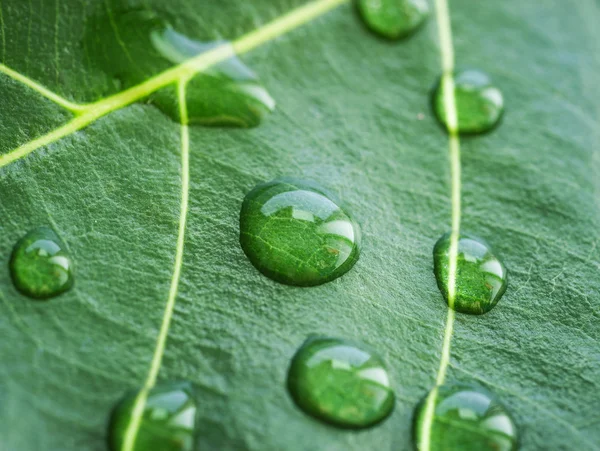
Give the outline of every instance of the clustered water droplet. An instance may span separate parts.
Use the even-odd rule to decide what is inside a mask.
[[[176,30],[164,14],[149,10],[124,11],[111,17],[96,17],[96,27],[91,27],[86,44],[91,54],[106,73],[118,79],[124,87],[134,86],[167,69],[201,54],[220,48],[234,55],[231,44],[225,41],[202,42],[195,40]],[[261,123],[264,117],[275,108],[275,101],[261,84],[256,74],[235,55],[200,72],[188,81],[186,87],[188,123],[210,126],[254,127]],[[166,87],[151,95],[150,101],[175,121],[180,121],[180,107],[175,87]],[[114,32],[115,27],[119,30],[118,34]]]
[[[434,247],[434,271],[438,286],[451,308],[462,313],[481,314],[488,312],[496,305],[506,290],[507,284],[507,269],[499,259],[495,257],[487,243],[482,239],[466,234],[460,234],[457,238],[457,245],[455,284],[455,295],[453,300],[449,300],[448,285],[450,276],[449,271],[451,238],[452,234],[448,233],[440,238]]]
[[[387,369],[382,359],[363,345],[336,338],[313,336],[306,340],[294,356],[289,369],[287,382],[290,395],[299,407],[308,414],[323,421],[342,427],[351,428],[363,428],[371,426],[384,420],[393,410],[395,399]]]
[[[497,401],[493,395],[483,388],[460,385],[443,385],[434,388],[418,406],[415,413],[414,430],[414,438],[417,449],[431,451],[515,451],[518,446],[518,432],[515,424],[511,416],[504,406]],[[429,418],[427,410],[428,403],[433,403],[433,417]],[[423,445],[428,442],[428,446]]]
[[[400,39],[412,34],[424,23],[429,14],[429,7],[426,0],[357,0],[357,7],[364,22],[368,28],[377,34],[389,39]]]
[[[172,382],[158,385],[148,391],[146,400],[135,439],[135,444],[131,451],[146,451],[150,450],[171,451],[193,451],[194,445],[197,405],[191,384],[187,382]],[[127,394],[117,405],[114,409],[110,420],[108,435],[109,446],[112,451],[122,451],[131,422],[135,403],[140,391]]]
[[[348,272],[358,259],[360,248],[360,233],[359,226],[346,211],[342,209],[328,192],[314,183],[291,178],[281,178],[270,182],[258,185],[247,194],[243,202],[240,217],[240,241],[242,249],[255,267],[265,275],[281,283],[299,286],[315,286],[332,280]]]
[[[448,84],[443,82],[446,76],[452,76],[454,89],[455,107],[457,115],[457,132],[463,134],[474,134],[486,132],[494,128],[501,119],[504,109],[504,100],[501,91],[493,85],[488,75],[480,71],[474,70],[465,70],[456,72],[450,75],[442,76],[433,93],[433,106],[436,116],[443,125],[449,129],[445,99]]]
[[[24,295],[40,300],[52,298],[70,289],[73,285],[73,266],[70,255],[61,239],[51,228],[43,226],[31,230],[15,244],[9,264],[11,276],[15,287]]]
[[[281,283],[300,286],[319,285],[341,276],[351,269],[358,259],[360,251],[360,229],[355,221],[325,189],[312,182],[289,178],[281,178],[257,186],[245,196],[240,215],[240,245],[252,264],[265,275]],[[395,397],[386,365],[380,357],[364,345],[338,338],[311,336],[296,352],[289,367],[287,385],[291,398],[306,414],[342,428],[368,428],[386,419],[393,412]],[[206,52],[226,48],[230,55],[235,53],[226,41],[199,42],[177,31],[163,15],[150,10],[134,10],[99,19],[91,31],[86,45],[105,71],[127,87],[138,84],[154,74]],[[485,389],[456,385],[435,386],[415,411],[414,436],[417,449],[427,440],[427,451],[511,451],[517,449],[518,435],[514,421],[504,407]],[[194,447],[197,405],[191,385],[186,382],[164,384],[126,395],[115,407],[110,420],[108,439],[111,450],[121,451],[134,414],[134,407],[141,392],[146,397],[132,450],[191,451]],[[276,106],[274,101],[253,72],[234,56],[194,76],[187,84],[187,106],[190,124],[255,127]],[[483,240],[467,234],[458,235],[454,297],[449,299],[451,233],[439,238],[434,248],[434,271],[439,288],[452,309],[464,313],[481,314],[493,309],[507,287],[507,270]],[[67,291],[74,284],[71,257],[57,234],[49,227],[38,227],[28,233],[15,245],[10,262],[10,271],[15,287],[30,298],[46,299]],[[453,73],[450,85],[442,77],[433,94],[433,106],[438,119],[448,128],[445,88],[453,86],[458,128],[450,133],[481,133],[492,129],[500,120],[504,107],[502,94],[483,72],[471,70]],[[374,32],[391,40],[408,36],[423,24],[430,12],[426,0],[357,0],[357,6],[365,24]],[[151,101],[173,119],[179,120],[179,104],[174,88],[169,87],[152,94]]]

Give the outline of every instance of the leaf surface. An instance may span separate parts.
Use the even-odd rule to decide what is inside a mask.
[[[447,308],[433,277],[432,249],[436,240],[451,227],[449,140],[429,110],[429,94],[441,70],[436,14],[417,35],[401,43],[384,42],[367,32],[348,3],[242,56],[277,101],[277,109],[262,126],[249,130],[190,127],[189,208],[178,294],[158,380],[191,380],[200,394],[198,449],[241,450],[411,450],[411,415],[416,404],[436,382]],[[451,0],[450,9],[457,66],[483,68],[503,90],[508,110],[499,128],[487,135],[462,139],[462,229],[485,238],[510,270],[509,288],[497,307],[485,316],[456,316],[447,381],[476,382],[493,390],[512,411],[521,429],[522,449],[599,449],[600,317],[600,142],[597,76],[600,70],[600,8],[595,0],[535,2]],[[0,337],[0,450],[105,450],[107,416],[125,391],[140,387],[148,375],[173,276],[181,203],[181,128],[148,103],[133,103],[95,120],[91,124],[0,169],[0,260]],[[239,246],[239,210],[244,196],[255,184],[286,175],[315,180],[338,195],[363,228],[363,252],[352,271],[331,283],[311,288],[286,287],[264,277],[250,264]],[[121,88],[97,66],[83,41],[95,14],[141,6],[131,1],[4,0],[1,5],[1,63],[75,103],[93,102],[115,93]],[[310,332],[364,341],[380,352],[389,364],[398,400],[393,415],[378,427],[358,432],[337,429],[312,420],[296,408],[284,388],[290,358]],[[76,267],[75,289],[47,303],[32,302],[16,292],[9,278],[8,262],[13,244],[32,227],[51,225],[70,248]],[[199,2],[176,0],[167,3],[179,30],[198,39],[237,38],[303,5],[299,0]],[[70,120],[70,113],[12,77],[1,75],[0,156],[55,129]],[[141,5],[163,9],[165,2],[148,0]]]

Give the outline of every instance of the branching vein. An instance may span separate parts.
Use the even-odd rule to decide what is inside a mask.
[[[235,40],[231,46],[223,45],[201,54],[167,70],[162,72],[140,84],[114,95],[87,105],[78,105],[64,99],[36,82],[1,64],[0,71],[25,84],[50,100],[77,114],[75,118],[68,123],[5,154],[0,156],[0,168],[26,156],[41,147],[50,144],[83,128],[105,115],[122,108],[168,85],[174,84],[223,61],[235,55],[246,53],[315,19],[336,7],[349,2],[351,0],[316,0],[290,12],[255,30]]]
[[[55,103],[68,110],[75,113],[82,111],[84,107],[68,100],[51,91],[35,81],[11,69],[4,64],[0,64],[0,72],[1,72],[22,83]]]
[[[162,362],[178,292],[183,260],[189,196],[189,141],[188,116],[186,98],[186,84],[193,75],[238,54],[245,53],[302,25],[349,0],[317,0],[287,14],[256,30],[245,35],[233,42],[231,46],[224,45],[186,61],[151,78],[140,84],[115,95],[87,105],[80,105],[69,101],[54,93],[35,81],[0,63],[0,71],[25,85],[76,115],[72,120],[48,133],[29,142],[0,157],[0,168],[29,154],[39,148],[48,145],[85,127],[101,117],[140,99],[167,85],[177,84],[178,100],[180,110],[181,168],[181,195],[179,223],[174,265],[168,297],[149,370],[133,405],[129,423],[125,432],[121,451],[133,451],[140,427],[150,390],[155,386]]]

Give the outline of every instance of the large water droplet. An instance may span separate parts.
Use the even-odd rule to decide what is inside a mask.
[[[508,273],[502,262],[492,254],[490,247],[483,239],[467,234],[461,234],[458,238],[456,273],[455,278],[455,289],[454,310],[464,313],[475,314],[483,314],[492,309],[498,302],[506,290]],[[451,233],[447,233],[440,238],[435,245],[433,253],[434,259],[434,271],[438,286],[444,297],[448,302],[449,258],[451,239]]]
[[[335,338],[311,337],[302,345],[293,358],[288,375],[288,389],[296,404],[307,413],[322,420],[342,427],[353,428],[363,428],[371,426],[385,419],[393,410],[395,399],[388,372],[382,359],[362,345]]]
[[[397,39],[405,37],[413,33],[422,25],[429,14],[429,7],[426,0],[358,0],[357,4],[360,14],[368,28],[374,32],[384,37],[391,39]]]
[[[415,414],[414,435],[417,449],[432,451],[515,451],[518,447],[518,432],[514,422],[507,410],[488,392],[484,389],[457,385],[452,386],[445,385],[432,389],[428,395],[418,406]],[[433,416],[431,422],[427,421],[428,411],[427,404],[433,402]],[[429,447],[422,446],[429,441]]]
[[[227,41],[201,42],[194,40],[175,30],[163,15],[150,10],[133,10],[107,18],[98,18],[96,27],[92,27],[86,40],[88,50],[105,72],[121,81],[125,88],[136,85],[169,68],[215,48],[231,46]],[[257,75],[236,57],[232,57],[195,75],[187,84],[186,91],[189,122],[209,126],[225,126],[252,127],[258,125],[266,114],[274,109],[276,103],[260,83]],[[151,102],[174,120],[179,121],[180,112],[176,88],[171,85],[151,95]]]
[[[487,74],[476,70],[457,71],[453,75],[455,100],[458,126],[457,133],[470,134],[482,133],[491,130],[499,122],[504,110],[504,100],[501,91],[493,85]],[[447,84],[443,82],[443,76],[433,93],[433,105],[436,115],[442,124],[448,127],[444,98]]]
[[[168,383],[156,386],[149,391],[136,437],[133,451],[146,451],[150,450],[171,451],[192,451],[194,447],[194,434],[197,408],[192,389],[189,383],[181,382],[179,383]],[[125,396],[112,412],[109,428],[109,443],[111,451],[121,451],[124,443],[126,433],[130,424],[135,401],[140,392],[134,392]]]
[[[256,268],[269,277],[281,283],[300,286],[314,286],[330,281],[346,273],[355,263],[359,257],[360,235],[359,227],[353,220],[326,191],[314,183],[288,178],[282,178],[257,186],[245,196],[240,215],[240,243],[245,253]]]
[[[10,271],[14,285],[23,294],[36,299],[47,299],[59,295],[72,287],[74,282],[72,260],[64,244],[52,229],[43,226],[32,230],[17,242],[13,250],[10,262]]]

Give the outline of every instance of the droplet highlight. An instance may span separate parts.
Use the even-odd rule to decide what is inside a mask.
[[[467,234],[460,234],[458,237],[456,273],[455,278],[455,298],[452,306],[448,301],[449,257],[451,242],[451,233],[447,233],[440,238],[435,245],[433,252],[435,277],[439,288],[450,307],[459,312],[478,315],[490,311],[498,302],[507,288],[508,272],[503,263],[493,254],[489,245],[483,239]]]
[[[360,230],[358,225],[347,212],[342,209],[328,192],[314,183],[290,178],[282,178],[257,186],[246,195],[242,205],[240,217],[240,244],[245,253],[254,266],[265,275],[278,282],[298,286],[312,286],[322,284],[341,276],[351,269],[358,259],[360,248]]]
[[[418,406],[415,413],[414,432],[415,445],[418,450],[441,451],[516,451],[518,447],[518,430],[512,417],[502,404],[491,394],[485,389],[460,385],[443,385],[432,390],[428,395]],[[427,405],[433,403],[433,410],[429,409],[433,414],[431,421],[427,421],[428,411]]]
[[[160,384],[149,391],[136,437],[133,451],[159,450],[164,451],[192,451],[194,447],[194,438],[197,406],[191,385],[186,382]],[[110,420],[108,438],[111,451],[121,451],[125,440],[126,433],[130,423],[135,401],[140,392],[134,392],[125,396],[114,409]]]
[[[72,259],[63,242],[51,228],[43,226],[31,230],[16,243],[13,249],[9,265],[11,277],[15,287],[23,294],[31,298],[42,300],[48,299],[59,295],[70,289],[74,282]]]
[[[429,15],[429,7],[426,0],[357,0],[357,7],[361,17],[368,28],[375,33],[389,39],[400,39],[408,36],[414,33],[425,21]]]
[[[289,369],[287,382],[289,393],[297,405],[306,413],[320,420],[345,428],[367,428],[384,420],[393,410],[395,399],[387,369],[382,359],[362,345],[340,339],[314,336],[309,338],[296,353]]]
[[[199,72],[189,80],[186,86],[186,94],[189,123],[210,126],[253,127],[259,125],[266,115],[274,109],[275,101],[261,84],[257,75],[236,56],[230,43],[225,41],[199,42],[177,31],[166,16],[150,10],[134,10],[107,17],[97,18],[86,39],[86,45],[89,53],[106,73],[119,80],[123,88],[134,86],[169,68],[202,54],[213,51],[233,55],[224,61]],[[180,121],[180,110],[176,88],[171,85],[151,94],[149,101],[175,121]]]
[[[463,134],[474,134],[483,133],[491,130],[499,123],[504,111],[504,100],[502,92],[497,87],[493,85],[488,75],[480,71],[474,70],[457,71],[452,75],[454,83],[454,91],[457,119],[457,131],[450,130],[447,119],[445,96],[448,84],[444,82],[444,76],[442,76],[434,91],[433,98],[433,107],[438,120],[451,132],[457,132]]]

